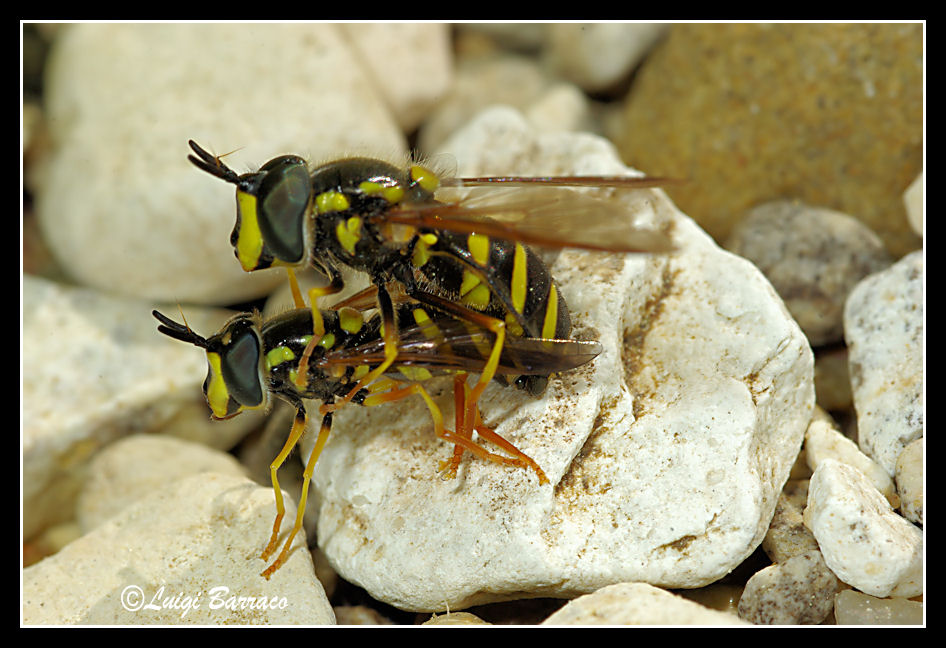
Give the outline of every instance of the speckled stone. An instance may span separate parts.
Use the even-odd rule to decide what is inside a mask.
[[[886,270],[864,279],[851,293],[845,306],[844,318],[854,405],[857,413],[858,441],[861,450],[876,461],[892,476],[895,472],[896,462],[907,443],[923,436],[925,424],[924,389],[924,302],[923,298],[924,266],[923,251],[917,251],[908,255]]]
[[[727,249],[751,260],[770,280],[813,346],[817,346],[840,341],[843,337],[842,317],[845,300],[850,292],[861,279],[890,265],[891,261],[878,236],[856,219],[834,210],[820,208],[793,201],[774,201],[755,207],[735,226],[726,243]]]
[[[751,577],[739,602],[739,617],[756,625],[819,624],[831,613],[834,605],[834,596],[838,586],[838,580],[828,568],[819,550],[794,555],[785,561],[762,569]]]
[[[919,246],[920,240],[908,223],[901,195],[923,167],[923,27],[919,24],[741,24],[675,24],[643,63],[627,101],[623,133],[618,140],[624,160],[650,174],[683,177],[689,182],[668,191],[678,205],[718,240],[725,240],[736,219],[749,207],[777,198],[792,198],[842,211],[863,221],[882,238],[889,251],[897,257]]]
[[[818,550],[817,542],[811,532],[804,524],[801,508],[784,494],[780,494],[769,530],[762,542],[762,548],[771,560],[775,563],[785,562],[793,556]]]

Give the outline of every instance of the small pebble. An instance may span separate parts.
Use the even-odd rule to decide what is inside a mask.
[[[810,480],[808,505],[804,513],[805,522],[816,538],[825,560],[831,570],[844,582],[874,596],[912,597],[923,593],[923,534],[918,528],[892,510],[889,504],[864,475],[855,468],[832,459],[826,459],[821,462]]]
[[[541,625],[740,625],[746,623],[734,615],[710,609],[683,597],[644,583],[620,583],[602,588],[593,593],[582,596],[572,600],[544,621]]]
[[[924,229],[923,223],[924,219],[924,195],[925,175],[922,171],[919,175],[903,194],[903,199],[907,214],[907,219],[912,229],[918,234],[922,236]]]
[[[883,468],[870,458],[861,452],[855,443],[840,432],[830,415],[817,407],[815,413],[806,433],[805,446],[806,461],[813,472],[825,458],[835,459],[858,469],[888,500],[893,507],[899,506],[900,501],[892,479]]]
[[[464,612],[456,612],[452,613],[448,612],[440,615],[435,614],[421,625],[433,626],[438,625],[490,625],[489,623],[470,613]]]
[[[896,469],[896,483],[901,502],[901,511],[904,516],[911,521],[922,525],[924,520],[923,454],[924,450],[924,443],[922,439],[917,439],[908,444],[897,460]]]
[[[835,600],[835,618],[838,625],[919,625],[924,623],[923,604],[919,602],[902,598],[878,598],[853,590],[847,589],[837,593]]]
[[[366,606],[360,605],[353,606],[338,606],[333,608],[337,625],[345,625],[349,626],[358,625],[393,625],[392,621],[384,616],[378,611]]]
[[[820,551],[816,550],[793,556],[784,561],[762,569],[751,577],[739,602],[738,611],[740,618],[757,625],[819,624],[830,614],[834,604],[834,595],[838,586],[838,580],[825,563]]]
[[[769,529],[762,542],[762,547],[766,554],[773,563],[783,562],[796,555],[818,551],[818,544],[811,532],[804,524],[801,507],[783,493],[779,497]]]
[[[817,346],[839,341],[843,338],[842,315],[846,296],[862,278],[889,265],[890,260],[879,237],[858,220],[840,212],[790,201],[775,201],[755,207],[735,227],[726,244],[729,250],[754,262],[771,282],[813,345]]]

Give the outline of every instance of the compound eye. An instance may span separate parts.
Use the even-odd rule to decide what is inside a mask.
[[[239,332],[235,332],[229,344],[221,352],[221,374],[230,397],[241,405],[243,410],[260,407],[264,401],[259,365],[260,361],[260,339],[252,329],[247,328]]]
[[[295,264],[303,261],[305,250],[304,228],[311,189],[311,184],[307,167],[302,159],[292,156],[284,156],[270,161],[260,170],[265,173],[260,183],[258,191],[258,205],[259,227],[267,246],[274,257],[286,263]]]

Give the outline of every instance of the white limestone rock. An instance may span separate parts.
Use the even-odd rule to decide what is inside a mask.
[[[911,521],[922,525],[924,521],[924,439],[917,439],[908,444],[897,460],[896,469],[896,480],[897,488],[901,502],[900,506],[902,514]]]
[[[340,26],[327,24],[86,23],[69,26],[55,42],[48,61],[45,97],[52,144],[37,186],[37,213],[45,240],[61,265],[80,283],[137,297],[220,305],[257,298],[285,281],[284,271],[242,272],[228,240],[235,221],[234,187],[195,168],[187,160],[189,138],[216,154],[228,154],[225,162],[239,173],[251,171],[278,154],[295,153],[316,161],[362,150],[403,157],[407,147],[374,76],[342,35]],[[426,61],[398,66],[396,77],[403,87],[423,87]],[[407,83],[406,76],[421,76],[421,83]]]
[[[804,514],[806,524],[815,536],[827,564],[840,580],[868,594],[879,597],[912,597],[922,593],[923,581],[923,548],[922,531],[893,511],[887,501],[861,472],[855,468],[832,459],[825,459],[814,472],[809,485],[808,504]]]
[[[920,625],[925,623],[923,609],[923,603],[901,598],[892,598],[886,599],[870,596],[852,589],[846,589],[836,594],[835,611],[835,618],[838,625],[871,625],[875,626],[898,625]]]
[[[62,285],[24,274],[23,281],[23,356],[25,361],[22,388],[23,531],[25,539],[53,523],[72,518],[75,499],[91,455],[113,440],[135,432],[157,431],[171,424],[204,430],[210,413],[199,390],[208,369],[203,351],[159,334],[151,311],[157,304]],[[229,447],[259,420],[252,415],[218,423],[214,429],[220,447]],[[227,313],[218,309],[192,310],[188,321],[199,330],[218,326]],[[165,305],[159,306],[166,314],[175,312]]]
[[[457,480],[441,480],[437,465],[452,454],[452,447],[434,438],[430,414],[418,398],[373,408],[347,407],[336,414],[334,431],[315,472],[313,496],[319,507],[318,539],[330,562],[343,577],[366,588],[374,597],[407,610],[438,611],[528,595],[569,597],[621,581],[644,581],[664,587],[699,588],[728,573],[757,547],[768,527],[779,494],[799,449],[814,403],[812,354],[805,338],[765,278],[751,264],[718,248],[658,190],[625,194],[631,219],[670,226],[681,251],[673,256],[607,255],[564,250],[552,267],[573,317],[575,338],[600,340],[605,350],[592,364],[553,378],[545,395],[535,401],[517,390],[491,384],[480,403],[485,422],[537,461],[552,483],[541,486],[533,473],[465,456]],[[624,172],[608,143],[588,135],[538,136],[514,110],[498,109],[485,112],[451,141],[463,175],[481,173],[594,174]],[[425,383],[449,422],[453,420],[451,381]]]
[[[890,476],[895,475],[896,461],[907,444],[923,436],[925,423],[924,411],[923,340],[924,316],[923,286],[924,266],[922,251],[916,251],[904,257],[888,269],[865,278],[851,293],[845,305],[844,322],[854,403],[857,414],[858,441],[861,449],[885,469]]]
[[[622,81],[646,55],[651,48],[668,30],[667,24],[610,22],[589,24],[561,22],[547,25],[547,46],[543,53],[546,63],[567,79],[590,92],[606,91]]]
[[[339,25],[345,37],[357,53],[360,64],[364,66],[372,83],[382,97],[402,131],[407,132],[414,130],[430,110],[446,93],[452,82],[452,65],[450,25],[442,23],[386,23],[349,23]],[[333,25],[321,25],[327,30]]]
[[[921,172],[917,177],[905,191],[903,195],[903,201],[906,209],[908,222],[913,230],[922,237],[924,230],[924,219],[925,215],[924,202],[925,172]]]
[[[885,496],[893,507],[899,506],[899,498],[892,479],[883,468],[869,457],[862,453],[855,442],[842,434],[830,416],[820,408],[816,408],[815,415],[805,434],[805,457],[808,466],[813,472],[823,460],[830,458],[855,467]]]
[[[23,570],[22,610],[24,624],[165,625],[198,624],[335,624],[332,609],[314,575],[311,560],[300,534],[286,564],[268,581],[259,575],[266,565],[258,556],[269,537],[273,518],[273,492],[242,478],[212,473],[204,473],[174,482],[148,495],[47,559]],[[296,508],[288,501],[287,518],[293,517]]]
[[[112,443],[94,456],[90,462],[89,475],[80,492],[77,505],[77,518],[83,532],[87,532],[103,523],[126,507],[182,478],[204,472],[210,472],[245,477],[247,472],[231,455],[190,441],[153,434],[135,434]]]
[[[614,584],[572,600],[542,623],[547,626],[572,625],[748,625],[734,615],[708,608],[682,597],[644,583],[628,583]]]

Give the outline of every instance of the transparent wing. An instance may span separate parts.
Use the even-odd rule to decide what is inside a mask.
[[[470,323],[451,318],[439,318],[428,324],[399,330],[398,354],[394,364],[419,366],[435,370],[460,370],[476,373],[482,370],[496,337],[492,333]],[[497,373],[508,374],[544,375],[573,369],[593,360],[603,349],[598,342],[588,341],[507,337],[504,343]],[[319,366],[357,366],[363,364],[377,364],[384,360],[384,340],[378,339],[357,347],[330,351],[319,362]]]
[[[383,220],[421,228],[440,229],[469,233],[475,232],[493,237],[519,241],[527,244],[554,248],[567,247],[618,252],[669,252],[676,249],[668,231],[634,224],[633,214],[627,205],[616,197],[600,197],[578,191],[572,187],[589,186],[619,186],[625,188],[645,188],[670,183],[667,179],[647,178],[555,177],[533,178],[495,178],[463,179],[458,181],[482,188],[457,201],[408,204],[378,216]]]

